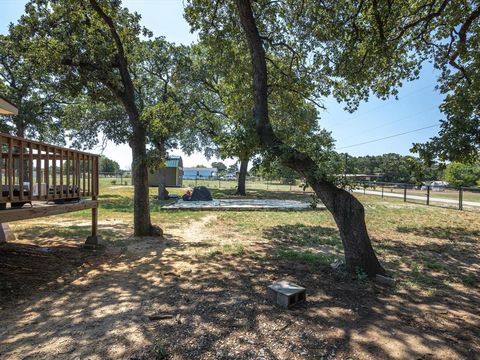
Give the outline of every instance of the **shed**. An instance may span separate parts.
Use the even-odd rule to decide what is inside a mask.
[[[183,167],[183,162],[181,156],[169,156],[166,161],[166,166],[158,170],[153,172],[149,171],[148,178],[148,182],[149,186],[155,187],[159,186],[161,176],[161,172],[163,172],[165,176],[165,182],[167,187],[182,187]]]

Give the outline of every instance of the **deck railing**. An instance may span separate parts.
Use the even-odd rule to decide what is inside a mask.
[[[88,197],[96,200],[98,193],[98,171],[99,159],[97,155],[61,147],[0,133],[0,205],[4,208],[6,203],[11,203],[12,207],[22,205],[27,202],[38,201],[52,201],[56,203],[77,200],[83,197]]]

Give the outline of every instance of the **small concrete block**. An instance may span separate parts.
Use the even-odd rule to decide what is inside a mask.
[[[16,240],[16,236],[12,230],[10,228],[8,224],[3,223],[1,224],[0,225],[0,243],[4,243],[8,241],[14,241]]]
[[[292,306],[297,303],[306,300],[306,289],[298,285],[284,281],[281,281],[268,286],[267,289],[267,296],[270,300],[276,304],[285,308]]]
[[[101,242],[101,236],[97,235],[93,236],[88,236],[83,247],[89,249],[94,249],[98,247],[99,243],[100,240]]]

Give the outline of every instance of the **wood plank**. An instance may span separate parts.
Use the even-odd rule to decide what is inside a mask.
[[[13,196],[14,191],[14,183],[13,185],[14,179],[14,171],[12,154],[13,152],[13,139],[9,138],[9,148],[8,169],[8,178],[9,194],[8,196],[9,200],[7,201],[12,201],[10,200]]]
[[[66,173],[67,171],[66,186],[67,192],[64,196],[62,188],[62,196],[69,197],[69,191],[68,191],[70,184],[70,151],[66,151],[67,156],[66,163]]]
[[[38,189],[38,199],[41,199],[42,195],[42,187],[41,185],[43,181],[42,182],[41,169],[41,161],[40,157],[41,153],[41,146],[37,144],[37,149],[36,168],[36,178]]]
[[[63,155],[64,151],[63,149],[60,149],[60,190],[62,194],[64,184],[63,182],[63,178],[64,174],[63,171],[64,163],[64,159]]]
[[[19,151],[20,155],[19,162],[19,191],[20,201],[23,201],[24,195],[23,183],[24,181],[24,162],[23,145],[23,141],[20,142]]]
[[[88,209],[94,209],[98,208],[98,201],[94,200],[81,201],[81,202],[65,204],[52,205],[28,208],[14,209],[0,210],[0,223],[6,223],[15,221],[24,220],[55,215],[72,212],[80,211]]]
[[[28,196],[29,201],[32,201],[33,197],[33,189],[34,185],[33,180],[33,145],[30,141],[28,144],[29,150],[29,158],[28,162],[29,180],[30,185],[29,186],[29,198]]]
[[[57,181],[57,165],[56,167],[57,160],[56,156],[57,150],[56,148],[52,148],[53,152],[52,174],[53,193],[53,199],[57,198],[56,197]]]
[[[90,156],[88,156],[87,164],[88,168],[88,192],[87,196],[91,196],[91,166],[92,160],[91,162],[92,157]]]
[[[50,179],[49,159],[48,156],[47,156],[44,161],[44,170],[46,186],[46,199],[50,198],[49,197]],[[45,150],[47,155],[49,154],[49,146],[45,146]]]
[[[85,156],[86,155],[82,154],[82,180],[83,184],[82,189],[82,196],[85,197],[86,175],[86,171],[85,167],[86,165]]]

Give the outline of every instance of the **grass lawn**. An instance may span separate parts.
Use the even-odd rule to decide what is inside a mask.
[[[152,202],[152,221],[164,228],[165,238],[136,239],[131,237],[132,215],[132,187],[101,183],[100,231],[106,247],[95,251],[84,250],[79,246],[89,233],[90,212],[86,211],[55,217],[12,223],[19,240],[0,247],[0,318],[0,358],[30,358],[219,359],[478,359],[480,355],[480,290],[480,211],[464,211],[406,203],[401,200],[356,194],[365,206],[368,226],[374,247],[382,263],[398,283],[391,289],[366,280],[360,270],[355,278],[332,270],[329,263],[342,257],[342,245],[335,225],[328,211],[283,212],[279,211],[231,212],[185,211],[168,212],[161,209],[162,203]],[[283,278],[307,287],[307,302],[290,310],[277,309],[265,300],[265,286]],[[259,188],[250,190],[249,197],[309,200],[310,194]],[[233,189],[213,188],[214,197],[234,197]],[[164,320],[149,320],[150,315],[166,315]],[[183,194],[183,189],[169,189],[171,193]]]

